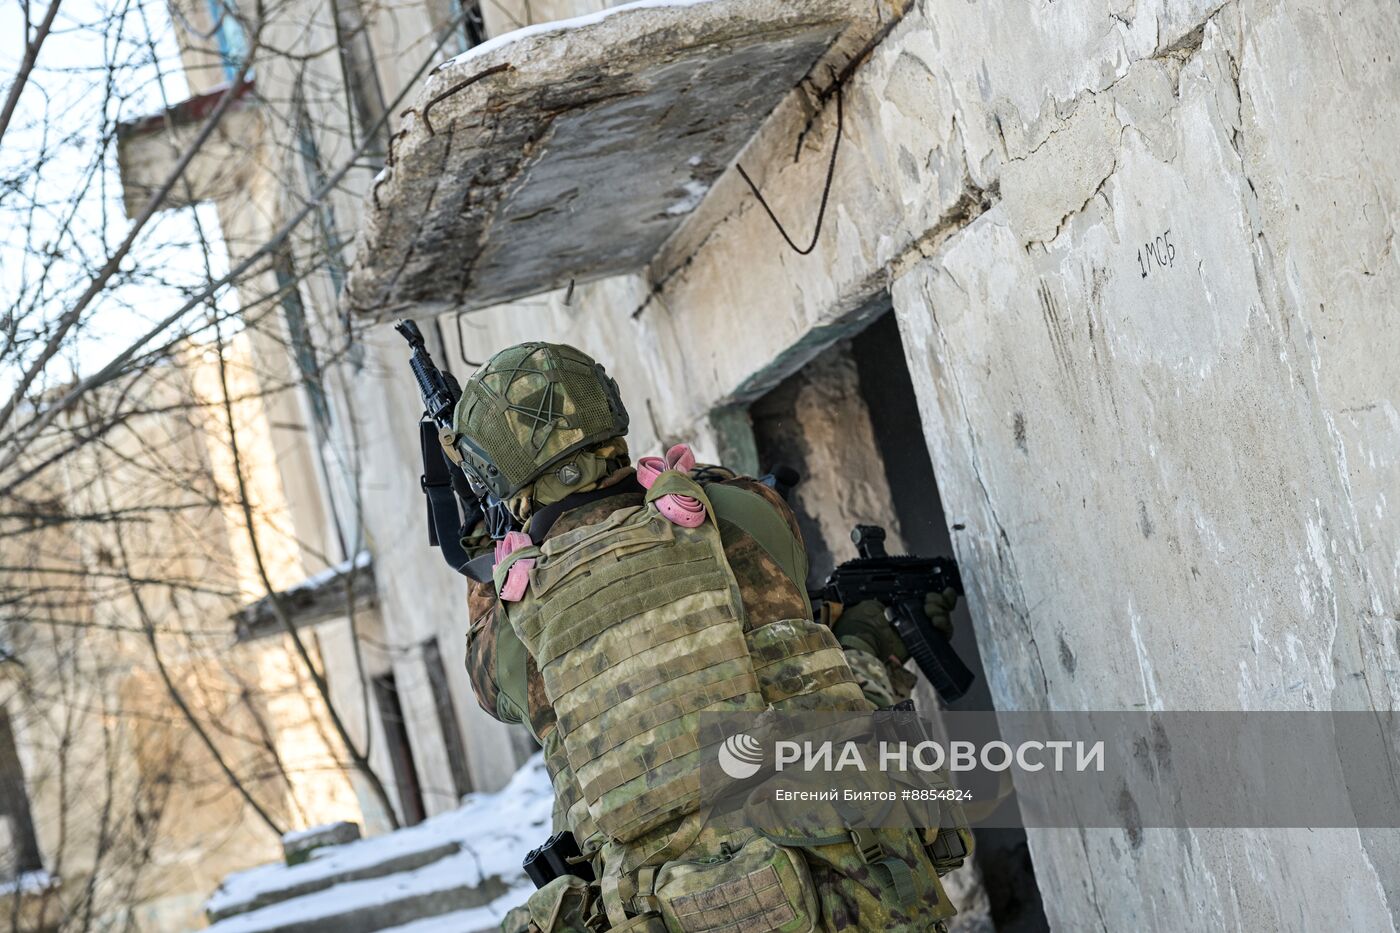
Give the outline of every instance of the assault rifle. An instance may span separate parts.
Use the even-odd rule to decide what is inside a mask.
[[[409,319],[403,319],[395,323],[395,329],[408,343],[412,352],[410,363],[425,406],[425,414],[441,431],[452,432],[452,412],[461,396],[461,388],[455,377],[437,368],[426,348],[423,336],[416,322]]]
[[[950,702],[963,696],[975,678],[957,655],[946,636],[934,627],[924,611],[924,597],[931,592],[940,593],[952,588],[960,597],[964,592],[958,568],[952,559],[943,557],[929,558],[886,554],[884,529],[874,525],[857,525],[851,536],[860,556],[837,566],[817,595],[824,600],[850,606],[873,598],[886,606],[886,615],[911,656],[943,699]]]
[[[468,484],[465,473],[449,455],[455,441],[452,418],[461,390],[459,383],[450,373],[440,370],[433,362],[425,346],[423,336],[415,321],[404,319],[395,323],[395,330],[405,338],[412,351],[410,366],[417,382],[424,406],[424,411],[419,427],[423,472],[420,478],[420,486],[426,498],[430,546],[439,548],[447,564],[460,573],[474,577],[480,573],[469,567],[470,560],[460,541],[483,516],[483,505]]]

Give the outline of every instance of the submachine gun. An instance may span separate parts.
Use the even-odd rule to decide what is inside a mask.
[[[544,887],[555,878],[564,875],[574,875],[590,882],[596,879],[588,858],[583,856],[573,834],[568,831],[562,831],[549,837],[544,844],[530,851],[523,861],[522,868],[538,889]]]
[[[415,322],[405,319],[395,323],[395,330],[405,338],[412,351],[410,364],[423,400],[424,412],[419,425],[423,471],[419,484],[426,498],[430,546],[439,548],[446,562],[456,571],[474,579],[481,573],[474,567],[460,541],[484,517],[483,505],[468,483],[465,473],[449,454],[454,448],[453,412],[462,393],[459,383],[450,373],[439,370],[425,347],[423,335]]]
[[[851,535],[860,556],[837,567],[817,593],[824,600],[850,606],[873,598],[884,605],[886,615],[911,656],[943,699],[949,703],[964,695],[975,678],[953,649],[947,637],[933,626],[924,611],[924,597],[931,592],[940,593],[952,588],[960,597],[964,591],[957,565],[950,557],[929,558],[886,554],[884,529],[873,525],[857,525]]]

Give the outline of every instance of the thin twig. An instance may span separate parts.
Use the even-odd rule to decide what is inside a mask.
[[[22,60],[16,75],[9,87],[4,106],[0,113],[0,139],[2,139],[11,121],[21,95],[32,72],[41,47],[48,36],[62,0],[52,0],[33,37],[27,42]]]

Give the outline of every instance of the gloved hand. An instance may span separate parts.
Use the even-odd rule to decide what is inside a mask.
[[[832,628],[841,646],[865,651],[882,660],[894,657],[901,663],[908,659],[908,651],[886,617],[884,608],[878,601],[869,600],[844,608]]]
[[[878,601],[871,600],[844,608],[832,629],[841,645],[868,651],[881,659],[893,656],[901,663],[909,658],[908,651],[886,617],[884,608]],[[926,595],[923,608],[934,628],[951,639],[953,632],[951,616],[958,602],[957,592],[951,588],[940,592],[932,592]]]
[[[931,592],[925,596],[924,610],[934,627],[950,640],[953,636],[953,627],[951,616],[958,603],[958,596],[956,591],[950,588],[940,593]]]

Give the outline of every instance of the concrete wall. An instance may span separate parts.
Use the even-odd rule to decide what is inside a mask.
[[[1008,705],[1076,708],[1361,709],[1394,707],[1395,527],[1383,490],[1395,488],[1397,370],[1372,348],[1384,342],[1398,274],[1390,249],[1398,176],[1371,157],[1397,140],[1368,114],[1395,110],[1396,74],[1383,49],[1398,36],[1394,8],[1301,9],[1269,4],[1230,4],[1167,53],[1133,63],[1103,86],[1081,90],[1048,126],[1016,147],[1001,175],[1002,201],[941,252],[900,279],[894,292],[945,496],[969,510],[959,552],[978,567],[979,624],[991,637],[996,694]],[[1225,928],[1393,928],[1400,906],[1395,833],[1154,832],[1127,843],[1115,833],[1039,833],[1032,838],[1038,869],[1059,926],[1164,929],[1183,916]],[[1138,262],[1136,252],[1171,230],[1166,262]],[[1084,880],[1097,877],[1130,881],[1107,898]]]
[[[339,619],[316,626],[316,640],[327,672],[331,699],[358,749],[369,748],[370,767],[383,781],[392,803],[402,809],[382,718],[376,709],[371,680],[390,671],[392,663],[382,620],[377,611],[357,610],[354,620]],[[387,831],[391,824],[364,777],[353,769],[347,775],[356,792],[364,819],[364,830],[367,835]],[[357,638],[359,658],[355,655]]]
[[[1066,2],[991,8],[982,4],[918,4],[846,86],[844,136],[826,226],[812,256],[793,256],[731,172],[650,270],[662,290],[650,301],[634,279],[580,287],[568,309],[556,296],[472,316],[475,354],[530,334],[575,340],[620,370],[638,425],[649,437],[706,436],[709,413],[768,388],[851,328],[874,294],[892,290],[942,496],[971,592],[973,614],[1000,708],[1388,709],[1396,705],[1397,523],[1386,495],[1400,480],[1400,379],[1391,309],[1400,272],[1392,246],[1400,173],[1396,171],[1399,11],[1392,3]],[[1049,917],[1056,929],[1394,929],[1400,917],[1400,840],[1391,832],[1033,832],[1030,839]],[[796,98],[784,106],[740,159],[796,230],[810,230],[836,126],[831,102],[791,153],[808,120]]]

